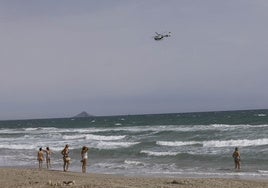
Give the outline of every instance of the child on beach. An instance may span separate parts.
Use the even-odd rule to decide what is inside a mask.
[[[81,159],[82,165],[82,172],[85,173],[86,173],[86,168],[88,156],[88,147],[84,146],[83,145],[81,153],[82,161]]]
[[[69,166],[71,158],[69,156],[69,146],[67,143],[65,147],[61,152],[61,153],[63,156],[63,163],[64,161],[63,167],[63,171],[68,171]]]
[[[49,147],[46,147],[46,150],[43,151],[46,153],[46,157],[47,169],[51,168],[51,156],[52,152]]]
[[[232,157],[234,158],[235,168],[236,169],[238,169],[239,170],[241,165],[240,152],[238,151],[238,147],[236,147],[234,152],[233,153]]]
[[[39,169],[43,168],[42,167],[44,157],[42,148],[39,148],[39,150],[37,154],[37,159],[39,163]]]

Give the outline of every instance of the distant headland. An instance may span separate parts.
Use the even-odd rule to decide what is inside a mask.
[[[89,117],[93,117],[93,115],[89,114],[85,111],[82,112],[74,116],[74,118],[82,118]]]

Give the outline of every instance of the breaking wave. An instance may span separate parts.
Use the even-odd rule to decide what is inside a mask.
[[[82,139],[89,140],[120,140],[126,137],[125,135],[115,136],[105,136],[101,135],[87,134],[84,134],[80,135],[67,135],[63,136],[63,139],[68,140]]]
[[[204,147],[232,147],[241,146],[239,147],[255,146],[268,145],[268,139],[266,138],[262,138],[264,139],[258,139],[250,140],[246,139],[236,140],[220,140],[202,141],[184,141],[186,142],[180,141],[173,141],[175,142],[167,141],[157,141],[156,144],[158,145],[165,146],[169,146],[176,147],[188,145],[194,145],[199,144],[203,146]]]
[[[158,152],[146,150],[142,150],[140,153],[146,154],[150,156],[174,156],[179,154],[179,152]]]

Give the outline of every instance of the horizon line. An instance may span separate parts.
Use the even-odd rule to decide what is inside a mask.
[[[104,117],[108,117],[125,116],[134,116],[151,115],[155,115],[180,114],[198,113],[204,113],[221,112],[229,112],[246,111],[253,111],[268,110],[268,109],[239,109],[235,110],[227,110],[203,111],[195,111],[177,112],[173,112],[159,113],[155,113],[133,114],[127,114],[109,115],[95,115],[89,114],[92,116],[86,117],[75,117],[75,115],[70,117],[60,117],[48,118],[50,117],[44,118],[34,118],[12,119],[8,119],[0,120],[0,122],[3,121],[18,121],[41,120],[58,119],[76,119],[87,118]],[[87,111],[83,111],[81,112],[85,112]]]

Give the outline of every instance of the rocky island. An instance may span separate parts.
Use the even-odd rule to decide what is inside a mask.
[[[85,111],[82,112],[74,116],[74,118],[80,118],[93,117],[93,115],[89,114]]]

